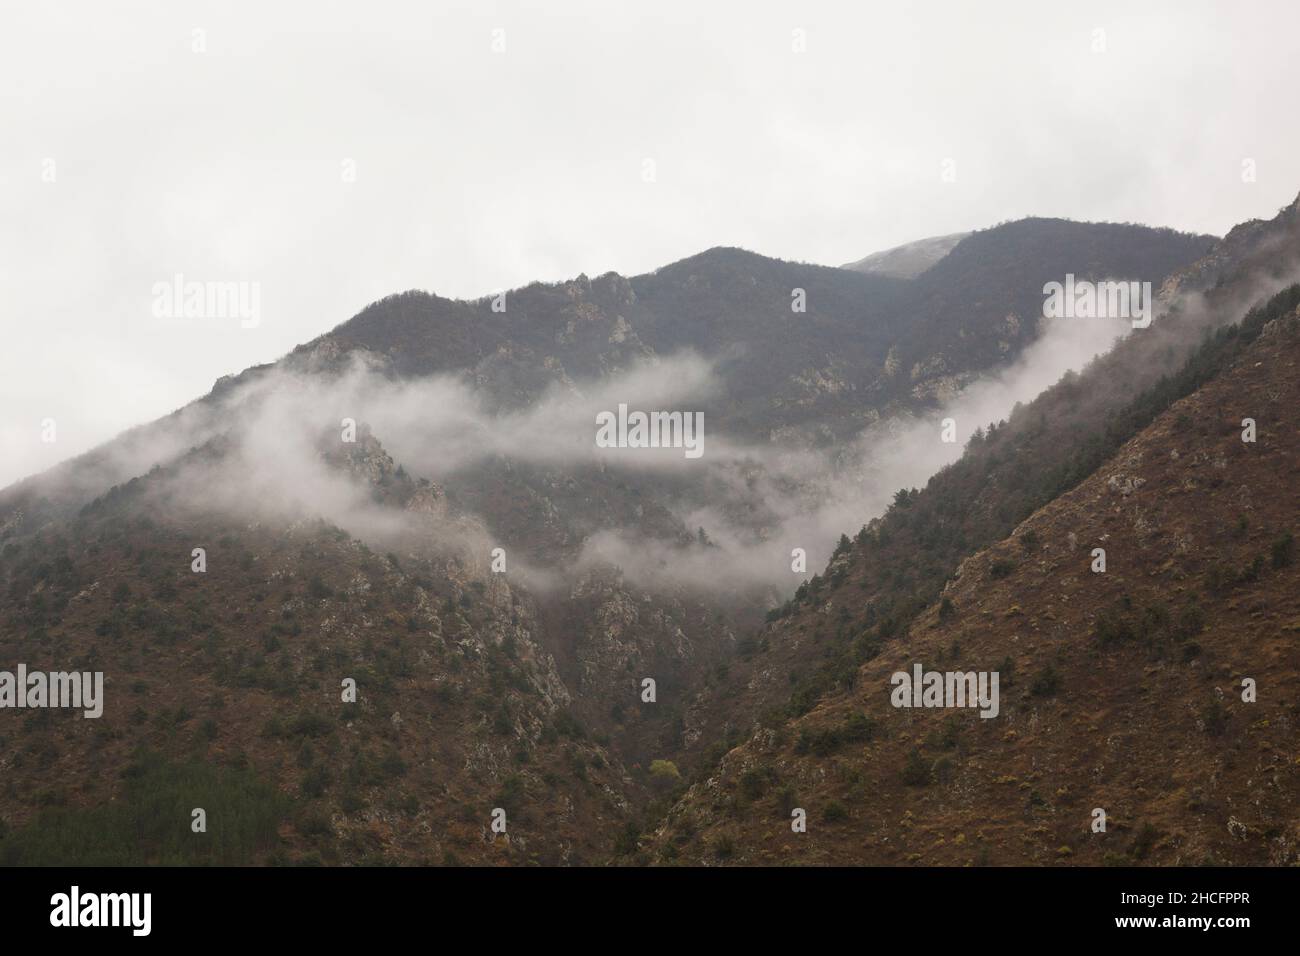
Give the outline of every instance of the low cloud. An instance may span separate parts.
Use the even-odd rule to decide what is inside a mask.
[[[169,462],[164,494],[174,503],[222,511],[244,521],[324,519],[376,547],[457,552],[470,567],[485,571],[492,547],[503,546],[511,553],[510,571],[535,587],[560,586],[575,575],[613,564],[638,586],[779,597],[805,576],[791,571],[792,550],[806,551],[808,575],[824,567],[841,533],[851,534],[887,509],[898,488],[923,487],[933,473],[958,460],[969,437],[1112,347],[1124,335],[1163,335],[1186,346],[1202,328],[1225,317],[1195,297],[1179,301],[1180,321],[1135,331],[1125,319],[1043,319],[1036,340],[1010,366],[972,382],[946,403],[925,414],[893,416],[829,450],[741,441],[720,431],[712,411],[724,386],[712,362],[691,352],[644,362],[622,374],[592,381],[556,383],[526,408],[502,413],[463,376],[395,379],[382,357],[356,351],[331,372],[309,371],[301,355],[244,377],[155,424],[134,430],[92,454],[59,467],[44,478],[46,490],[86,497]],[[534,555],[535,567],[509,539],[512,502],[502,503],[501,514],[457,514],[454,508],[415,507],[385,498],[365,470],[343,468],[322,451],[348,448],[342,440],[345,419],[370,432],[413,480],[428,479],[438,485],[486,481],[496,470],[522,463],[576,479],[611,470],[647,504],[664,509],[674,522],[653,534],[614,511],[585,516],[571,500],[554,520],[571,525],[579,543],[567,556]],[[678,448],[598,448],[597,415],[623,404],[633,409],[704,413],[704,456],[691,460]],[[543,487],[526,507],[551,507]],[[942,440],[948,419],[953,442]]]

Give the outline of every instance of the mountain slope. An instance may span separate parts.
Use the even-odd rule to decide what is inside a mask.
[[[750,641],[721,690],[696,699],[687,711],[689,735],[698,740],[744,739],[756,728],[804,712],[923,609],[939,601],[941,590],[963,559],[1010,534],[1020,521],[1094,472],[1119,445],[1133,436],[1168,399],[1157,390],[1162,377],[1177,373],[1203,336],[1234,321],[1255,301],[1300,276],[1300,199],[1279,213],[1247,247],[1234,242],[1188,269],[1180,292],[1169,296],[1166,312],[1149,328],[1132,334],[1077,375],[1070,374],[1000,423],[978,430],[959,461],[935,474],[923,489],[900,489],[890,510],[861,529],[850,547],[846,538],[824,571],[802,584],[792,600],[769,613],[769,626]],[[851,590],[842,587],[850,577],[858,584]]]
[[[1294,728],[1300,684],[1300,604],[1294,543],[1300,436],[1289,410],[1300,397],[1300,287],[1293,287],[1205,346],[1183,373],[1188,384],[1218,373],[1119,448],[1096,473],[1019,524],[1008,538],[964,561],[937,604],[920,613],[802,716],[760,731],[725,757],[717,771],[690,789],[647,843],[646,854],[662,861],[764,863],[1296,863],[1295,797],[1300,771]],[[989,720],[972,710],[894,708],[890,676],[919,662],[928,670],[1001,672],[1001,713]],[[828,617],[861,583],[853,570],[824,604]],[[808,811],[808,833],[792,833],[789,813],[797,806]],[[1242,418],[1257,420],[1258,441],[1242,442]],[[1242,678],[1257,682],[1258,702],[1242,701]],[[1091,572],[1095,546],[1106,551],[1106,573]],[[1106,833],[1089,829],[1098,806],[1107,812]],[[807,640],[798,625],[770,639]]]
[[[537,605],[505,582],[418,543],[447,517],[438,489],[401,476],[380,445],[369,437],[348,464],[403,514],[411,539],[403,554],[383,556],[308,512],[295,523],[234,523],[226,512],[176,492],[165,468],[92,502],[72,523],[6,546],[3,569],[8,584],[0,655],[41,670],[68,666],[106,671],[104,715],[94,722],[68,712],[35,710],[5,727],[5,783],[0,812],[16,834],[0,843],[0,858],[13,863],[49,860],[40,833],[81,828],[81,807],[104,806],[152,755],[255,773],[271,783],[258,808],[274,815],[276,827],[225,862],[581,862],[621,824],[625,775],[569,714],[571,699],[549,653],[537,643]],[[152,840],[110,830],[93,838],[109,862],[161,862]],[[507,809],[510,839],[495,839],[487,827],[494,807]],[[185,817],[147,823],[160,845],[173,829],[189,827]],[[203,860],[210,847],[196,838],[180,851],[180,862]],[[178,471],[223,451],[204,447],[173,466]],[[192,572],[189,555],[195,546],[206,548],[206,570]],[[356,702],[344,700],[344,680],[355,681]],[[214,834],[231,824],[213,809]],[[86,859],[87,847],[65,847],[71,858]],[[293,803],[275,803],[277,789]]]

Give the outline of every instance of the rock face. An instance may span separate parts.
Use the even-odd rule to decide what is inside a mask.
[[[355,441],[338,441],[332,435],[322,441],[322,454],[326,459],[339,465],[357,480],[378,487],[383,487],[393,484],[397,478],[397,465],[365,423],[357,423]]]
[[[1162,285],[1160,299],[1171,303],[1178,295],[1206,291],[1225,278],[1240,281],[1249,276],[1260,278],[1276,273],[1300,237],[1300,196],[1284,208],[1271,220],[1253,220],[1237,225],[1205,256],[1171,274]]]

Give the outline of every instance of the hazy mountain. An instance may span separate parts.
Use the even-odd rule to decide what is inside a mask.
[[[912,279],[924,272],[948,255],[955,246],[968,236],[969,231],[918,240],[871,254],[857,261],[845,264],[842,268],[859,272],[882,275],[904,279]]]
[[[214,851],[223,860],[598,862],[628,845],[679,781],[662,761],[701,771],[747,733],[766,682],[795,686],[808,666],[754,670],[764,612],[787,601],[802,577],[789,568],[792,544],[807,550],[810,572],[829,558],[836,537],[882,511],[885,474],[929,472],[944,459],[883,451],[896,430],[982,395],[978,409],[1008,409],[1105,344],[1043,326],[1043,284],[1071,273],[1165,283],[1215,247],[1214,239],[1142,227],[1028,219],[972,234],[932,269],[910,282],[716,248],[643,276],[582,278],[466,303],[415,291],[385,299],[275,363],[221,379],[202,400],[0,494],[0,637],[6,656],[34,667],[104,669],[109,700],[99,721],[35,710],[5,742],[8,772],[0,810],[11,832],[0,854],[32,860],[46,812],[89,859],[185,859],[189,851],[164,828],[171,804],[194,806],[190,782],[247,824]],[[703,412],[706,454],[695,462],[677,452],[633,460],[593,448],[593,414],[619,405]],[[494,806],[509,810],[511,841],[492,841],[485,825]],[[344,680],[356,681],[357,703],[339,699]],[[656,680],[657,700],[643,702],[644,678]],[[192,571],[193,549],[204,548],[206,570]]]

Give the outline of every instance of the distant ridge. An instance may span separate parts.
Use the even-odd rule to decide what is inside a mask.
[[[960,241],[969,236],[971,232],[962,232],[942,236],[926,238],[874,253],[858,261],[846,264],[842,268],[854,271],[907,279],[914,278],[929,269],[948,254]]]

